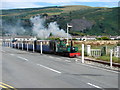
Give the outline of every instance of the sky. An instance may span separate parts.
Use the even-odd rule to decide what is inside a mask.
[[[1,5],[0,9],[11,9],[26,8],[34,8],[41,7],[54,6],[58,6],[73,5],[83,5],[95,7],[118,7],[118,4],[119,0],[2,0],[0,4],[1,4],[0,7]]]

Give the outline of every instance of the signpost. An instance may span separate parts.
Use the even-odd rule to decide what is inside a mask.
[[[69,27],[73,27],[70,25],[69,26],[67,22],[67,43],[66,45],[70,45],[68,43],[68,38],[69,40],[68,36],[69,32],[68,31],[69,31]]]

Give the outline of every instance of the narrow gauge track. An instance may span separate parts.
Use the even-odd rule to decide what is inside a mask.
[[[110,65],[110,62],[99,60],[87,59],[84,60],[95,62],[107,65]],[[113,66],[118,67],[120,68],[120,64],[118,63],[112,63]]]

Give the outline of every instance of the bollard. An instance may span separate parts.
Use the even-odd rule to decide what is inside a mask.
[[[18,50],[19,48],[19,42],[18,44]]]
[[[33,53],[34,51],[34,41],[33,43]]]
[[[27,52],[28,50],[28,42],[27,44]]]
[[[23,49],[23,42],[22,44],[22,51]]]
[[[16,48],[16,43],[14,43],[14,48]]]
[[[90,56],[91,56],[91,45],[87,45],[87,55]]]
[[[9,41],[8,43],[8,48],[9,46]]]
[[[112,69],[112,58],[113,50],[111,48],[110,53],[110,66]]]
[[[11,47],[11,42],[9,42],[9,47]]]
[[[7,41],[7,47],[9,47],[9,43]]]
[[[82,63],[84,63],[84,44],[82,44]]]
[[[42,42],[40,42],[40,47],[41,53],[42,55]]]
[[[11,47],[11,42],[9,42],[9,47]]]

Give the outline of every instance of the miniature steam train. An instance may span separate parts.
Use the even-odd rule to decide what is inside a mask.
[[[29,50],[33,50],[34,48],[34,51],[39,52],[41,51],[41,41],[42,43],[42,52],[45,53],[50,53],[62,55],[70,57],[73,57],[80,56],[80,53],[78,53],[78,47],[74,47],[73,44],[72,40],[70,44],[71,45],[68,45],[67,47],[66,42],[65,40],[36,40],[34,41],[12,41],[13,45],[12,46],[13,48],[17,48],[27,50],[28,49]]]

